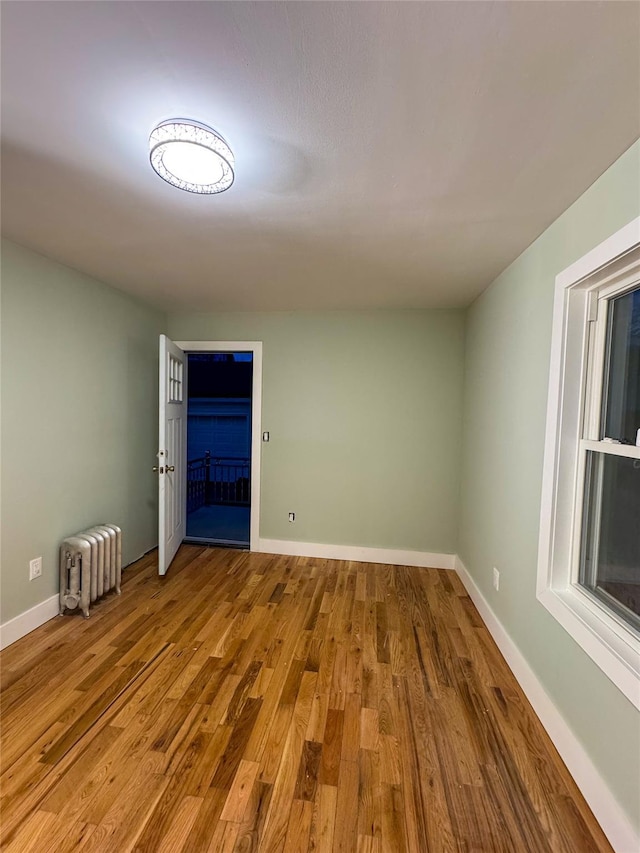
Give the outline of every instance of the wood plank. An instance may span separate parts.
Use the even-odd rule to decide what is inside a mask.
[[[305,740],[294,795],[294,799],[299,800],[307,800],[311,802],[314,800],[318,777],[318,772],[320,763],[322,748],[322,744]]]
[[[338,853],[352,853],[357,847],[359,772],[358,764],[352,761],[340,761],[337,794],[337,803],[334,834],[334,850]]]
[[[284,853],[306,853],[309,849],[309,838],[313,813],[313,806],[311,802],[306,800],[298,800],[294,799],[291,809],[290,817],[284,847]]]
[[[322,784],[337,787],[338,783],[344,724],[344,712],[336,709],[328,709],[319,774],[319,780]]]
[[[178,853],[185,848],[187,838],[196,820],[203,802],[201,798],[186,796],[181,801],[178,809],[167,831],[163,836],[157,849],[157,853]]]
[[[269,807],[272,789],[272,785],[256,780],[253,786],[243,821],[239,829],[234,850],[240,852],[259,851],[264,828],[264,824]]]
[[[242,821],[260,765],[256,762],[241,760],[219,819],[238,823]]]
[[[326,785],[317,785],[310,836],[309,850],[317,851],[317,853],[332,853],[333,849],[337,803],[337,787]]]

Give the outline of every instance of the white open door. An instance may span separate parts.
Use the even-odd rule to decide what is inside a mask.
[[[164,335],[160,335],[159,406],[159,444],[157,469],[159,481],[159,575],[165,574],[185,536],[186,530],[186,443],[187,423],[186,358],[184,351]]]

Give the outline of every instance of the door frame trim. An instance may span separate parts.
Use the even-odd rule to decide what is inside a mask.
[[[196,352],[253,352],[252,393],[251,409],[252,417],[251,454],[251,491],[250,514],[250,538],[249,551],[259,551],[260,528],[261,456],[262,428],[261,420],[262,402],[262,351],[263,345],[261,341],[174,341],[185,353]]]

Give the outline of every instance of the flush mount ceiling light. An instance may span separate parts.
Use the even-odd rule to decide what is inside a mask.
[[[229,188],[233,182],[235,160],[232,152],[225,140],[211,128],[195,121],[174,119],[160,123],[152,132],[149,140],[151,165],[158,175],[172,185],[189,192],[203,194],[219,193]]]

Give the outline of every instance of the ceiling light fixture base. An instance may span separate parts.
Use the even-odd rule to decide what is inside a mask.
[[[227,190],[234,181],[235,158],[226,140],[218,133],[207,125],[187,119],[172,119],[158,124],[151,133],[149,140],[151,166],[159,176],[170,184],[185,191],[198,194],[215,194]]]

